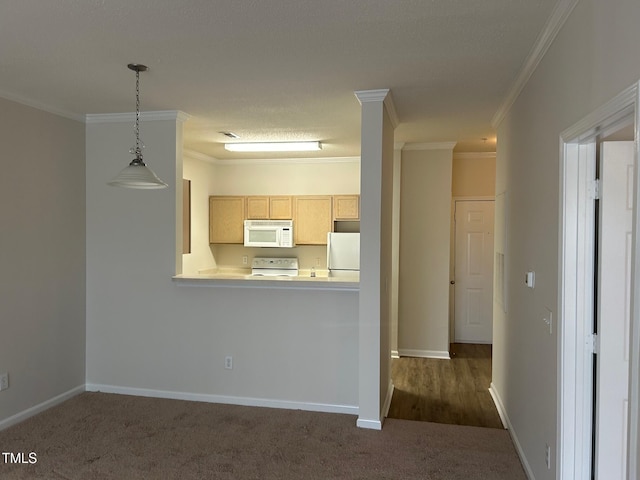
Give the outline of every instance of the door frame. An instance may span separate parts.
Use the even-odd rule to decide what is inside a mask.
[[[640,196],[638,192],[640,170],[638,166],[640,131],[640,81],[630,87],[565,131],[560,134],[560,208],[559,269],[558,367],[557,478],[563,480],[588,478],[591,466],[591,446],[593,378],[592,374],[593,356],[588,344],[588,336],[594,320],[593,304],[595,219],[593,210],[592,191],[595,174],[595,158],[596,138],[633,122],[635,147],[634,209],[632,248],[631,298],[629,395],[628,478],[638,478],[640,468],[638,456],[640,421],[640,240],[638,229],[640,225]]]
[[[450,272],[449,274],[450,282],[455,280],[455,229],[455,223],[456,203],[464,201],[490,201],[494,202],[494,214],[495,212],[495,196],[452,196],[451,201],[450,239]],[[452,343],[455,338],[455,286],[450,283],[449,286],[449,335],[450,343]],[[494,219],[494,239],[495,237],[495,217]],[[495,258],[495,241],[494,244],[494,252],[493,254]]]

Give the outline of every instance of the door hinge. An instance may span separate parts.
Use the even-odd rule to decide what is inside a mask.
[[[589,195],[591,199],[596,200],[600,199],[600,181],[599,179],[595,179],[590,183],[589,188]]]
[[[586,346],[588,353],[597,354],[599,353],[599,338],[597,334],[594,333],[592,334],[587,335],[586,342]]]

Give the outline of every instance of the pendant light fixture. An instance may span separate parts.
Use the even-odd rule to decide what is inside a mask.
[[[128,68],[136,72],[136,106],[135,127],[136,145],[129,150],[135,157],[128,166],[121,171],[108,185],[136,189],[155,189],[166,188],[168,185],[157,177],[155,173],[147,167],[143,160],[142,149],[144,146],[140,140],[139,130],[140,114],[139,74],[149,69],[145,65],[137,64],[128,64]]]

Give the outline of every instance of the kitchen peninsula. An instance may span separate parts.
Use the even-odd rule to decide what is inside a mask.
[[[309,271],[301,271],[299,276],[291,277],[268,277],[252,275],[249,269],[215,269],[195,274],[183,274],[174,276],[172,280],[179,285],[221,287],[258,288],[297,289],[359,291],[359,276],[347,277],[329,277],[326,271],[318,271],[315,277],[311,277]]]

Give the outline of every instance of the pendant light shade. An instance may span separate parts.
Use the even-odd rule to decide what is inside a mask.
[[[126,167],[112,180],[108,184],[112,186],[139,189],[155,189],[166,188],[168,185],[157,177],[155,173],[145,165],[141,158],[140,159],[136,158]]]
[[[135,127],[136,145],[130,149],[130,153],[135,154],[135,157],[128,166],[123,169],[108,185],[136,189],[157,189],[166,188],[168,185],[157,177],[157,176],[151,169],[147,167],[143,160],[142,151],[143,145],[140,140],[139,129],[140,112],[139,87],[139,72],[148,70],[146,66],[139,64],[129,64],[128,68],[136,72],[136,110]]]

